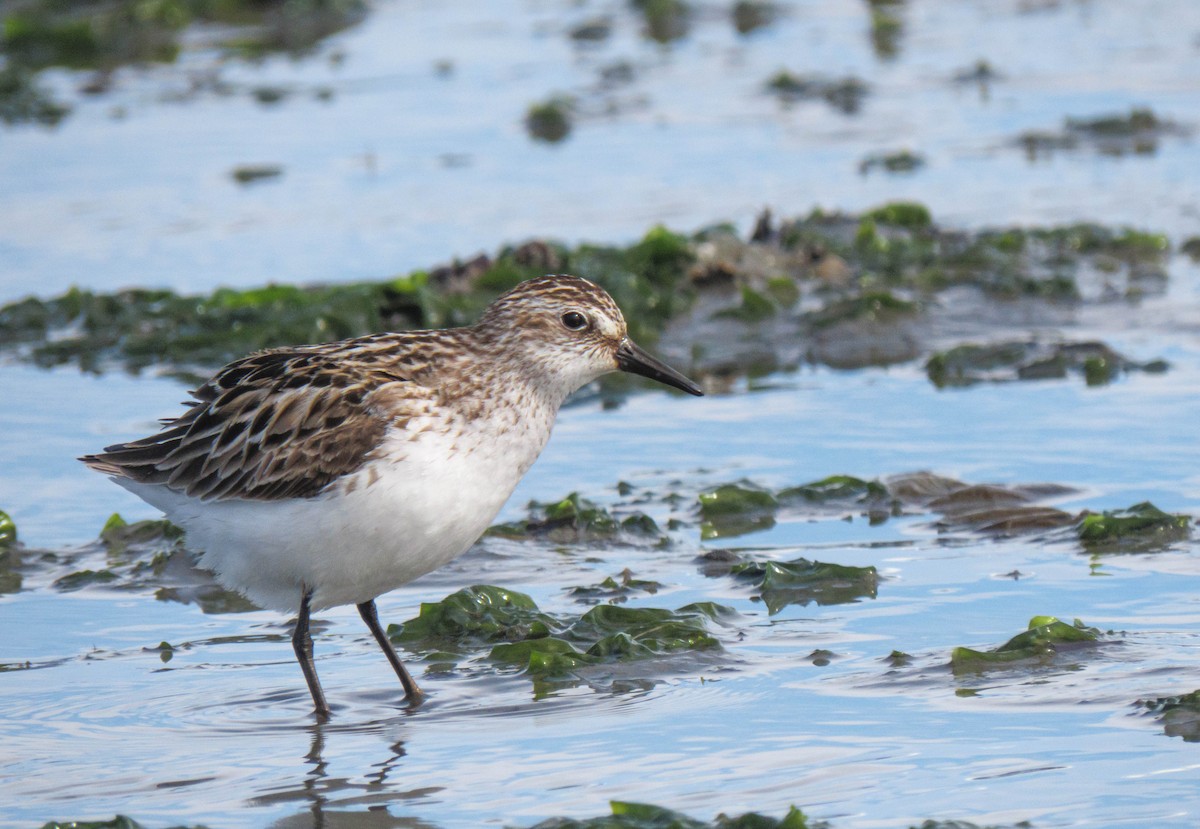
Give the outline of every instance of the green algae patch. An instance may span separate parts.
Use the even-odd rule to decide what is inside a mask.
[[[1200,689],[1186,694],[1138,700],[1135,705],[1147,713],[1155,715],[1162,725],[1166,736],[1182,738],[1185,742],[1200,742]]]
[[[48,127],[55,127],[70,111],[70,107],[54,99],[52,93],[38,82],[35,71],[16,64],[9,64],[0,70],[0,121],[9,126],[26,123],[33,123]]]
[[[691,239],[657,226],[636,243],[624,248],[583,245],[573,249],[539,240],[501,250],[494,258],[482,254],[472,259],[380,281],[327,285],[270,285],[242,290],[220,289],[206,295],[177,294],[167,290],[131,289],[103,294],[75,287],[51,299],[27,298],[0,307],[0,353],[44,367],[74,364],[86,372],[102,372],[119,366],[134,374],[155,366],[193,381],[235,358],[265,348],[335,340],[377,332],[470,325],[496,296],[524,279],[548,273],[573,272],[604,286],[622,307],[633,338],[651,344],[667,323],[691,304],[693,294],[686,284],[686,273],[695,258]]]
[[[648,38],[660,43],[666,44],[684,37],[689,30],[693,13],[691,5],[683,0],[631,0],[632,7],[642,15],[644,23],[643,34]]]
[[[1030,160],[1050,155],[1057,151],[1068,151],[1087,148],[1104,155],[1118,156],[1131,155],[1149,155],[1157,152],[1160,142],[1167,137],[1182,137],[1189,134],[1189,130],[1169,119],[1161,117],[1148,108],[1134,107],[1127,113],[1112,113],[1089,117],[1069,117],[1065,119],[1061,130],[1033,130],[1020,134],[1016,143],[1022,146]]]
[[[612,515],[607,509],[576,493],[571,493],[563,499],[551,503],[531,502],[528,506],[529,514],[527,518],[491,527],[488,531],[489,535],[521,540],[542,539],[557,543],[569,543],[595,541],[617,541],[634,542],[643,541],[662,542],[667,538],[651,517],[641,512],[635,512],[619,517]]]
[[[746,35],[773,24],[779,15],[779,9],[776,4],[767,0],[738,0],[734,4],[731,14],[735,29],[741,35]]]
[[[891,202],[866,212],[862,218],[870,219],[880,224],[911,229],[927,228],[932,226],[932,215],[927,206],[917,202]]]
[[[560,684],[582,681],[584,669],[676,655],[721,650],[720,642],[709,630],[709,623],[723,624],[735,614],[731,609],[710,603],[697,603],[674,610],[600,604],[579,616],[553,615],[541,611],[528,595],[498,587],[485,585],[463,589],[436,603],[423,603],[418,617],[387,629],[391,640],[422,652],[439,663],[455,663],[472,652],[487,648],[487,661],[519,670],[532,679],[539,694]]]
[[[802,558],[784,562],[769,560],[744,558],[728,551],[711,551],[701,557],[704,574],[710,577],[728,575],[742,581],[751,583],[757,592],[756,597],[767,606],[769,615],[775,615],[789,605],[831,605],[857,602],[864,598],[875,599],[878,587],[878,575],[874,566],[861,567],[814,561]]]
[[[6,512],[0,510],[0,551],[15,545],[18,538],[16,524]]]
[[[916,314],[918,307],[916,303],[897,297],[888,291],[870,291],[859,295],[831,303],[820,310],[808,315],[808,321],[814,328],[821,329],[849,322],[864,322],[874,324],[885,324],[901,317],[910,317]]]
[[[570,97],[556,96],[547,100],[530,106],[525,117],[525,127],[531,138],[548,143],[558,143],[568,137],[572,128],[574,102]]]
[[[957,647],[952,651],[950,665],[954,672],[978,672],[1011,666],[1015,663],[1046,660],[1065,649],[1098,643],[1100,639],[1100,630],[1084,625],[1078,618],[1070,625],[1052,616],[1035,616],[1030,621],[1027,630],[1015,636],[998,648],[988,651],[980,651],[965,647]]]
[[[819,76],[798,75],[786,70],[781,70],[766,81],[765,89],[786,104],[804,101],[823,101],[838,110],[846,114],[853,114],[861,110],[862,103],[869,91],[867,84],[856,77],[850,76],[839,79],[831,79]]]
[[[966,344],[931,355],[924,368],[930,380],[937,388],[964,387],[986,382],[1011,382],[1021,380],[1063,379],[1073,374],[1082,377],[1088,386],[1104,386],[1126,373],[1137,371],[1160,373],[1168,368],[1164,360],[1137,362],[1123,356],[1102,342],[1092,341],[1052,343],[1048,344],[1031,341],[1012,341],[984,345]]]
[[[463,642],[483,643],[497,641],[544,637],[559,626],[557,621],[540,611],[533,599],[523,593],[492,585],[478,585],[457,591],[439,602],[422,603],[418,616],[399,625],[389,625],[387,633],[393,641],[406,644],[421,643],[426,646],[432,643]]]
[[[675,611],[658,608],[635,608],[601,605],[593,608],[552,636],[527,638],[521,641],[496,645],[488,655],[492,661],[520,668],[538,679],[562,677],[586,666],[659,657],[682,651],[692,652],[721,648],[720,643],[707,629],[708,622],[731,610],[705,605],[690,605]]]
[[[867,481],[850,475],[836,475],[798,486],[785,488],[776,493],[780,502],[798,499],[811,502],[849,501],[860,503],[883,500],[888,498],[887,488],[878,481]]]
[[[1149,502],[1143,502],[1124,509],[1087,514],[1077,525],[1077,537],[1090,551],[1105,552],[1140,552],[1159,548],[1168,544],[1189,538],[1191,533],[1191,520],[1189,516],[1164,512]]]
[[[660,582],[635,578],[632,571],[626,568],[614,577],[610,576],[595,585],[573,587],[567,592],[578,601],[588,604],[594,604],[602,601],[610,603],[624,602],[632,595],[643,593],[651,595],[656,594],[663,586]]]
[[[860,161],[858,169],[860,174],[865,176],[876,170],[894,174],[902,174],[913,173],[925,166],[926,162],[924,156],[907,150],[902,150],[894,152],[868,155]]]
[[[610,801],[611,815],[584,819],[552,818],[537,824],[529,829],[825,829],[829,825],[822,821],[810,822],[803,812],[791,806],[783,818],[777,819],[751,812],[736,816],[719,815],[711,821],[705,822],[657,805],[631,802]]]
[[[701,536],[704,540],[741,535],[773,527],[778,501],[770,491],[749,482],[741,482],[721,485],[701,492],[698,497],[701,520]]]
[[[174,61],[180,52],[183,32],[192,23],[223,24],[217,39],[224,50],[257,57],[276,50],[302,54],[323,38],[362,20],[367,8],[361,0],[229,0],[210,2],[203,0],[99,0],[87,3],[64,3],[51,0],[24,0],[6,9],[0,28],[0,48],[9,64],[31,69],[54,67],[93,69],[106,74],[123,65]],[[93,90],[103,92],[103,83]]]

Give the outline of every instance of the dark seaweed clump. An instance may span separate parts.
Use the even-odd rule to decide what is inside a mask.
[[[14,0],[0,9],[0,54],[6,67],[0,71],[0,121],[10,124],[30,122],[53,127],[69,113],[71,107],[56,100],[37,83],[37,72],[50,67],[92,71],[94,77],[81,87],[85,94],[99,94],[110,88],[113,72],[124,66],[175,61],[181,50],[181,34],[191,23],[201,22],[223,24],[220,45],[228,52],[254,58],[278,50],[296,55],[310,51],[321,39],[362,21],[367,9],[364,0],[124,0],[95,0],[83,4],[48,0]]]
[[[828,825],[823,822],[811,823],[799,808],[791,807],[782,819],[776,819],[755,813],[749,813],[734,817],[720,815],[710,822],[701,821],[675,811],[656,805],[617,801],[611,801],[611,815],[585,819],[553,818],[540,822],[529,829],[822,829]]]
[[[400,625],[389,625],[388,635],[397,643],[422,653],[437,669],[448,670],[471,653],[486,650],[488,662],[517,669],[533,680],[538,693],[581,682],[601,683],[615,665],[720,650],[721,644],[708,628],[713,623],[722,623],[735,615],[731,609],[708,602],[691,604],[676,610],[599,604],[578,616],[557,616],[541,611],[528,595],[501,587],[481,585],[457,591],[439,602],[422,604],[418,616]],[[648,680],[657,671],[653,665],[632,671],[635,678]]]
[[[1071,625],[1051,616],[1035,616],[1030,620],[1027,630],[1015,636],[999,647],[984,652],[965,647],[956,647],[951,654],[950,664],[955,673],[980,672],[998,668],[1010,667],[1015,663],[1048,662],[1061,653],[1075,653],[1081,649],[1093,646],[1102,641],[1100,630],[1085,625],[1077,618]]]
[[[0,353],[47,367],[70,364],[95,373],[119,367],[134,373],[153,367],[196,382],[227,361],[262,348],[343,338],[380,331],[472,324],[490,301],[525,278],[569,271],[603,285],[622,307],[633,338],[648,345],[662,337],[665,351],[681,368],[714,378],[718,389],[727,377],[794,367],[799,359],[846,369],[916,360],[926,348],[946,291],[968,289],[990,303],[1020,298],[1052,304],[1085,302],[1079,278],[1102,270],[1109,285],[1127,281],[1131,300],[1142,290],[1141,274],[1161,273],[1170,248],[1163,235],[1089,225],[966,233],[939,229],[924,204],[897,201],[854,216],[819,212],[780,223],[764,212],[747,242],[723,224],[686,236],[656,226],[632,246],[562,245],[540,240],[382,281],[310,286],[278,285],[189,296],[151,288],[102,293],[76,288],[51,299],[29,298],[0,307]],[[935,355],[928,365],[933,382],[950,385],[992,378],[998,367],[1021,378],[1079,371],[1092,385],[1107,382],[1130,370],[1163,370],[1165,362],[1134,362],[1100,344],[1068,343],[1047,346],[1032,344],[1001,347],[967,345]],[[605,380],[608,393],[629,387],[632,378],[617,376]],[[678,355],[691,355],[691,367]]]

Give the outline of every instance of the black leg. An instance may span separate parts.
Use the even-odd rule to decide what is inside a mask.
[[[406,698],[415,703],[420,701],[424,695],[400,660],[393,647],[380,625],[374,599],[357,605],[360,614],[387,658],[404,687]]]
[[[313,657],[313,644],[309,629],[310,615],[310,601],[313,590],[307,589],[303,595],[292,639],[293,647],[313,699],[317,716],[322,720],[327,719],[331,713],[316,673]]]

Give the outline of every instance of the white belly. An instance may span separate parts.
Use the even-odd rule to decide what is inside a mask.
[[[312,609],[364,602],[440,567],[467,550],[491,522],[548,438],[548,430],[535,441],[522,440],[519,452],[502,437],[463,454],[449,441],[431,438],[406,442],[402,461],[379,460],[357,473],[354,488],[336,487],[316,498],[284,501],[233,500],[201,502],[160,487],[142,485],[123,479],[117,481],[162,511],[186,531],[188,548],[202,552],[201,565],[214,571],[223,585],[243,593],[258,605],[285,611],[297,610],[303,591],[313,589]]]

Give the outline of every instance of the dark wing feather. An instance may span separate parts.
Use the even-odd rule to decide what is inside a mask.
[[[194,393],[190,409],[154,436],[105,448],[104,452],[82,458],[94,470],[144,483],[159,484],[197,498],[274,500],[315,496],[336,479],[359,470],[382,440],[389,420],[370,405],[370,394],[381,386],[406,381],[397,372],[353,363],[343,349],[313,347],[263,352],[232,363]]]

